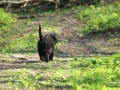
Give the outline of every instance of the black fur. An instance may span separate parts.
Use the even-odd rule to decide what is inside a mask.
[[[41,30],[41,26],[39,24],[39,34],[40,40],[39,40],[37,45],[38,51],[39,56],[42,61],[48,62],[49,60],[53,60],[54,53],[54,49],[55,45],[57,42],[57,35],[54,33],[50,33],[46,35],[43,37],[42,34]]]

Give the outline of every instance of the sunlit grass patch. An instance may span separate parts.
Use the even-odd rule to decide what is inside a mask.
[[[46,34],[49,33],[53,32],[59,35],[60,33],[61,35],[61,29],[60,31],[61,28],[56,26],[56,22],[52,22],[50,23],[46,23],[42,24],[42,32]]]
[[[120,18],[119,14],[120,14],[118,9],[120,8],[120,3],[118,2],[112,5],[98,6],[94,6],[92,5],[85,8],[84,9],[83,11],[78,14],[78,15],[80,18],[81,19],[84,21],[83,26],[83,32],[87,34],[87,33],[96,32],[102,32],[106,30],[113,29],[119,29],[120,27]]]
[[[48,63],[42,62],[38,62],[22,64],[17,68],[16,66],[16,69],[11,68],[7,70],[4,70],[0,73],[2,73],[3,79],[1,76],[0,80],[3,80],[7,81],[8,85],[9,85],[17,89],[27,89],[31,90],[42,89],[56,89],[60,88],[63,89],[78,90],[82,89],[83,90],[97,90],[95,89],[102,90],[100,89],[105,90],[103,89],[111,90],[111,89],[115,90],[119,90],[120,86],[120,81],[119,83],[120,75],[120,69],[119,71],[120,65],[119,61],[120,55],[120,53],[110,56],[102,57],[74,57],[70,59],[65,58],[63,59],[57,59]],[[5,75],[5,79],[4,77]]]
[[[17,52],[15,53],[20,53],[20,51],[29,50],[31,51],[36,50],[37,52],[37,43],[39,39],[38,30],[36,31],[35,29],[35,32],[32,31],[22,37],[18,37],[18,38],[10,42],[10,44],[6,46],[6,48],[2,50],[2,52],[12,53],[15,52],[13,53]],[[43,37],[45,33],[46,34],[50,33],[51,32],[55,32],[53,33],[59,34],[60,32],[60,28],[58,28],[54,26],[53,27],[48,25],[43,26],[45,25],[43,25],[42,31],[44,34],[43,33]]]

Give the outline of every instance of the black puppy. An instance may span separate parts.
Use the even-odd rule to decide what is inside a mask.
[[[41,60],[47,62],[50,60],[53,60],[54,53],[54,49],[55,45],[57,42],[57,35],[54,33],[50,33],[46,35],[43,37],[42,34],[41,30],[41,26],[39,24],[39,34],[40,40],[39,40],[37,45],[38,49],[38,53]]]

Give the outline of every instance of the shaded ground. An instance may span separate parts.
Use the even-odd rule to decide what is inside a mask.
[[[67,60],[63,58],[67,58],[70,60],[69,58],[75,56],[89,57],[90,56],[98,56],[111,55],[114,53],[119,52],[120,48],[120,32],[108,32],[96,34],[83,35],[80,33],[81,27],[82,26],[80,26],[82,22],[75,16],[77,12],[72,12],[74,13],[64,13],[58,16],[58,15],[49,16],[49,17],[38,15],[39,16],[18,17],[21,18],[27,19],[30,18],[35,18],[36,20],[36,22],[34,22],[30,25],[26,27],[29,27],[28,30],[32,30],[35,26],[37,27],[39,23],[43,23],[46,21],[48,21],[48,23],[53,22],[54,22],[54,25],[60,27],[61,29],[61,34],[59,34],[59,42],[57,46],[58,48],[56,49],[55,56],[54,60],[63,60],[63,61]],[[16,69],[20,67],[29,63],[33,63],[40,62],[38,67],[46,66],[46,64],[41,63],[41,61],[39,61],[39,58],[37,52],[36,53],[32,55],[16,54],[4,55],[0,55],[0,70],[3,71],[9,69]],[[6,88],[5,82],[1,74],[0,75],[0,89],[2,89]],[[58,64],[54,64],[52,65],[58,66],[59,66]],[[11,89],[8,86],[9,90]],[[65,65],[65,61],[64,63],[63,65]],[[59,44],[62,43],[64,44]]]

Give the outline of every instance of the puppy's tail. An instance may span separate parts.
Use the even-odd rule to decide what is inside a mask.
[[[41,41],[43,38],[41,30],[41,25],[39,25],[39,35]]]

